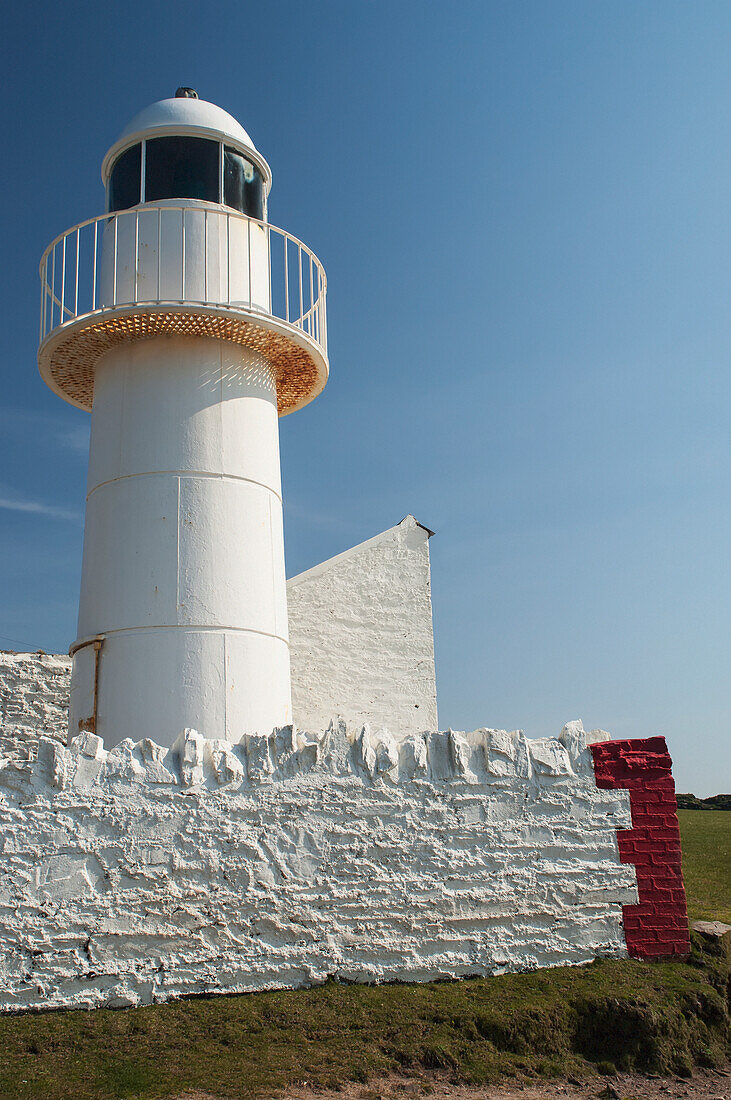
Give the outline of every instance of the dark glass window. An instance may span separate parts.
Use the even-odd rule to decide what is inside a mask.
[[[109,180],[109,211],[113,212],[129,208],[140,203],[141,172],[141,145],[137,144],[126,150],[115,162]]]
[[[258,168],[233,148],[224,147],[224,204],[259,220],[263,220],[263,180]]]
[[[219,144],[206,138],[182,137],[165,137],[148,140],[146,146],[145,202],[171,198],[189,198],[219,203]]]

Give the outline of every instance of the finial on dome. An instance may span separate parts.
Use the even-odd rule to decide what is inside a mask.
[[[175,94],[175,98],[181,98],[198,99],[198,92],[192,88],[182,86],[177,88]]]

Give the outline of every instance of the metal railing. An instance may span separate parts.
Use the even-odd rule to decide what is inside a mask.
[[[205,306],[273,318],[305,333],[327,354],[326,277],[321,262],[307,246],[287,232],[232,210],[194,205],[163,205],[143,206],[87,220],[57,237],[46,249],[40,263],[41,293],[40,343],[54,330],[84,317],[134,306]]]

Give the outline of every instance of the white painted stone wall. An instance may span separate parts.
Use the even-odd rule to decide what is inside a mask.
[[[31,654],[0,651],[0,757],[16,756],[27,758],[32,751],[41,733],[60,738],[65,742],[67,738],[71,658],[39,653]]]
[[[399,731],[400,736],[438,728],[428,542],[430,532],[409,515],[397,526],[289,580],[287,588],[292,676],[293,717],[298,726],[309,730],[324,729],[333,713],[344,713],[355,725],[366,723]]]
[[[169,751],[148,740],[123,742],[108,753],[94,734],[81,734],[69,749],[44,736],[33,764],[4,761],[0,773],[0,1009],[113,1006],[155,1002],[186,994],[305,986],[333,975],[349,980],[420,980],[585,962],[599,954],[625,955],[621,906],[637,900],[634,867],[620,864],[615,829],[631,825],[627,792],[597,789],[581,723],[567,725],[558,740],[527,741],[522,734],[491,730],[393,737],[336,721],[316,739],[287,727],[268,738],[248,737],[235,747],[187,731]]]

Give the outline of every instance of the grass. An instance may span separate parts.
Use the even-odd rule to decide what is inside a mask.
[[[720,920],[731,925],[731,811],[679,810],[683,858],[683,869],[690,920]]]
[[[730,964],[726,954],[710,954],[697,943],[692,961],[650,965],[632,961],[599,961],[589,966],[447,983],[370,987],[330,983],[313,990],[196,999],[124,1011],[52,1013],[0,1018],[0,1095],[20,1100],[97,1100],[101,1098],[164,1098],[195,1088],[226,1098],[263,1098],[302,1081],[328,1087],[391,1072],[416,1074],[440,1069],[455,1079],[480,1084],[505,1076],[549,1076],[637,1068],[655,1072],[688,1074],[693,1066],[718,1064],[724,1059],[728,1014],[725,994]]]
[[[390,1073],[417,1075],[439,1071],[453,1079],[480,1085],[506,1076],[541,1077],[635,1069],[687,1075],[695,1065],[718,1065],[728,1054],[730,964],[727,946],[711,947],[695,935],[690,961],[655,964],[602,960],[587,966],[456,982],[372,987],[329,984],[313,990],[200,998],[124,1011],[50,1013],[0,1018],[0,1097],[16,1100],[163,1100],[197,1088],[222,1099],[253,1100],[283,1094],[297,1083],[328,1087]],[[692,917],[729,917],[728,878],[719,854],[728,847],[731,813],[688,811],[681,814],[686,878]]]

